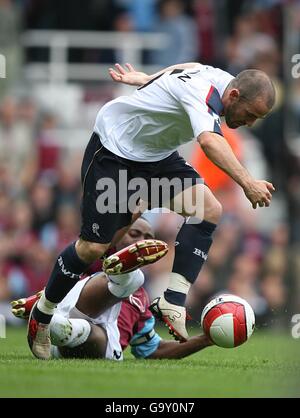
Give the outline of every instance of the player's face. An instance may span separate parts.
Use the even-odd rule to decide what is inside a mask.
[[[224,112],[226,122],[229,127],[233,129],[246,125],[246,126],[251,127],[257,119],[263,118],[268,114],[270,110],[262,100],[258,99],[252,103],[241,98],[230,101],[227,105]]]
[[[120,241],[117,246],[118,250],[130,245],[140,240],[148,239],[152,239],[154,238],[154,234],[151,227],[149,223],[143,219],[137,219],[132,225],[128,231]]]

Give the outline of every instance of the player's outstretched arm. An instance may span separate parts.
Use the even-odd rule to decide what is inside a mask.
[[[214,345],[205,334],[200,336],[196,336],[189,338],[186,342],[182,342],[161,340],[159,346],[155,352],[150,356],[146,359],[180,359],[200,351],[205,348]]]
[[[134,86],[140,86],[145,84],[151,80],[150,76],[145,73],[137,71],[136,71],[132,65],[128,63],[123,66],[122,67],[119,63],[115,64],[115,68],[109,68],[109,73],[112,80],[116,82]]]
[[[206,155],[212,162],[220,168],[242,187],[246,196],[255,210],[257,206],[264,207],[262,206],[269,207],[272,197],[272,193],[275,189],[272,184],[264,180],[255,180],[241,164],[236,157],[227,141],[220,135],[210,132],[204,132],[198,136],[198,142]]]
[[[141,86],[147,83],[165,72],[170,71],[177,69],[186,69],[195,67],[199,63],[189,63],[177,64],[166,68],[156,73],[151,75],[147,75],[146,73],[137,71],[135,69],[131,64],[127,63],[123,66],[117,63],[114,68],[109,68],[109,73],[113,81],[129,85],[136,86]]]

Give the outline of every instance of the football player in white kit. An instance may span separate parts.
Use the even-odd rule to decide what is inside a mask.
[[[227,125],[234,129],[244,125],[251,126],[257,119],[265,117],[273,107],[275,100],[275,92],[272,82],[266,74],[257,70],[246,70],[234,77],[219,69],[196,63],[187,63],[173,66],[151,76],[137,72],[128,64],[126,70],[117,64],[116,70],[110,69],[113,80],[140,86],[132,95],[118,98],[104,105],[97,116],[92,136],[85,152],[82,167],[83,198],[82,203],[82,224],[80,238],[60,254],[54,267],[44,293],[31,314],[28,330],[28,340],[31,350],[36,357],[46,359],[50,357],[49,325],[56,306],[76,284],[82,274],[94,260],[104,255],[107,250],[128,228],[133,219],[132,210],[120,210],[124,202],[124,185],[119,175],[120,171],[126,175],[127,182],[142,178],[149,186],[153,178],[179,179],[182,184],[182,191],[171,195],[168,203],[159,198],[159,205],[169,207],[187,218],[178,233],[173,267],[168,288],[163,295],[154,302],[152,307],[180,340],[185,341],[188,337],[185,325],[186,318],[185,297],[205,261],[212,242],[212,235],[220,219],[222,211],[221,205],[193,168],[189,166],[176,150],[181,145],[196,138],[208,158],[241,186],[254,209],[258,206],[270,206],[274,186],[265,180],[257,180],[243,167],[222,135],[219,117],[224,115]],[[116,200],[116,211],[106,212],[98,205],[105,194],[101,182],[108,178],[115,185],[118,192]],[[122,287],[127,280],[134,281],[134,272],[122,276],[122,269],[113,272],[113,282]],[[153,190],[146,194],[146,200],[151,203]],[[126,200],[130,199],[134,191],[127,189]]]

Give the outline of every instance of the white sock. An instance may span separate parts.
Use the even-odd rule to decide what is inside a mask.
[[[45,291],[43,291],[42,295],[38,302],[37,307],[42,313],[49,315],[53,315],[56,307],[58,305],[55,303],[53,303],[47,300],[45,296]]]
[[[144,276],[143,272],[139,269],[126,274],[118,275],[108,275],[109,282],[108,283],[108,288],[110,292],[115,296],[119,298],[123,298],[127,297],[138,289],[143,285],[144,281]]]
[[[51,343],[55,346],[64,346],[72,348],[76,347],[84,343],[88,338],[90,334],[91,330],[91,325],[87,320],[83,319],[74,319],[66,318],[59,314],[55,314],[52,319],[50,323],[50,333]]]
[[[169,282],[168,289],[174,291],[185,294],[186,296],[189,291],[191,284],[191,283],[187,281],[185,277],[177,273],[173,272],[171,272],[169,276],[170,277]]]

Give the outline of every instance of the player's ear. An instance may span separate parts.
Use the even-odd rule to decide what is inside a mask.
[[[230,98],[233,100],[238,100],[240,96],[240,93],[238,89],[236,88],[232,88],[229,93]]]

